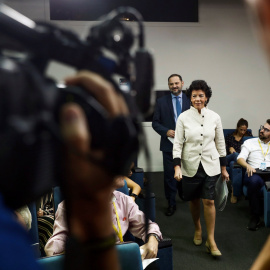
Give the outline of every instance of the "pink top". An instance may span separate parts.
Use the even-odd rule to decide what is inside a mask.
[[[144,224],[145,226],[144,213],[140,211],[137,205],[133,200],[133,199],[126,195],[121,192],[115,191],[113,193],[114,197],[113,200],[115,201],[117,210],[119,217],[123,237],[128,230],[136,237],[142,239],[144,242],[146,238]],[[48,256],[56,255],[64,252],[65,248],[65,243],[68,235],[68,231],[66,222],[65,217],[65,213],[64,200],[59,205],[56,213],[54,225],[53,234],[48,241],[45,247],[45,251]],[[159,226],[155,223],[149,220],[149,234],[152,233],[156,234],[162,240],[162,235],[160,231]],[[113,223],[118,230],[117,221],[115,211],[112,202],[111,206]],[[119,242],[118,236],[115,242]]]

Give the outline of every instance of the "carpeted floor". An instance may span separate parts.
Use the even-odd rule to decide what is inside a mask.
[[[203,231],[203,245],[198,247],[192,243],[194,228],[189,210],[188,203],[181,201],[179,197],[177,199],[177,209],[174,215],[170,217],[165,216],[164,212],[167,206],[167,202],[165,198],[163,186],[163,173],[159,172],[153,173],[145,173],[146,178],[152,178],[152,190],[155,194],[156,198],[156,221],[159,225],[163,234],[167,237],[171,238],[173,242],[173,256],[174,270],[194,270],[198,269],[211,270],[238,270],[249,269],[252,263],[256,257],[268,236],[270,231],[270,228],[261,227],[257,232],[250,231],[246,229],[249,218],[248,205],[248,201],[243,198],[236,204],[232,204],[228,202],[223,212],[217,212],[215,237],[218,247],[222,253],[222,257],[218,259],[214,259],[207,253],[204,245],[206,238],[206,231],[203,216],[203,211],[201,212]]]

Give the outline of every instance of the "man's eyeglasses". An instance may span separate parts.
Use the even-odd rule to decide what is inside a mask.
[[[260,126],[260,130],[265,130],[263,131],[269,132],[270,130],[266,128],[262,125]]]

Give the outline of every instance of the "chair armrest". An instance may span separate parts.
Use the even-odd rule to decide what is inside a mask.
[[[160,249],[170,247],[172,246],[172,240],[170,238],[166,238],[164,237],[163,239],[159,241],[159,243],[158,248]]]
[[[241,168],[242,166],[237,163],[234,163],[233,166],[233,168]]]
[[[133,169],[132,167],[132,172],[135,173],[141,173],[145,171],[141,168],[139,167],[134,167]]]
[[[265,186],[267,191],[270,191],[270,181],[265,181]]]

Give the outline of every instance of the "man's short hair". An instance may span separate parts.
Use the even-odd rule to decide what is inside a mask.
[[[266,120],[267,124],[269,124],[270,126],[270,119],[268,119]]]
[[[182,83],[182,76],[178,74],[173,74],[169,76],[168,79],[168,83],[170,79],[171,78],[176,76],[179,77],[179,78]]]

